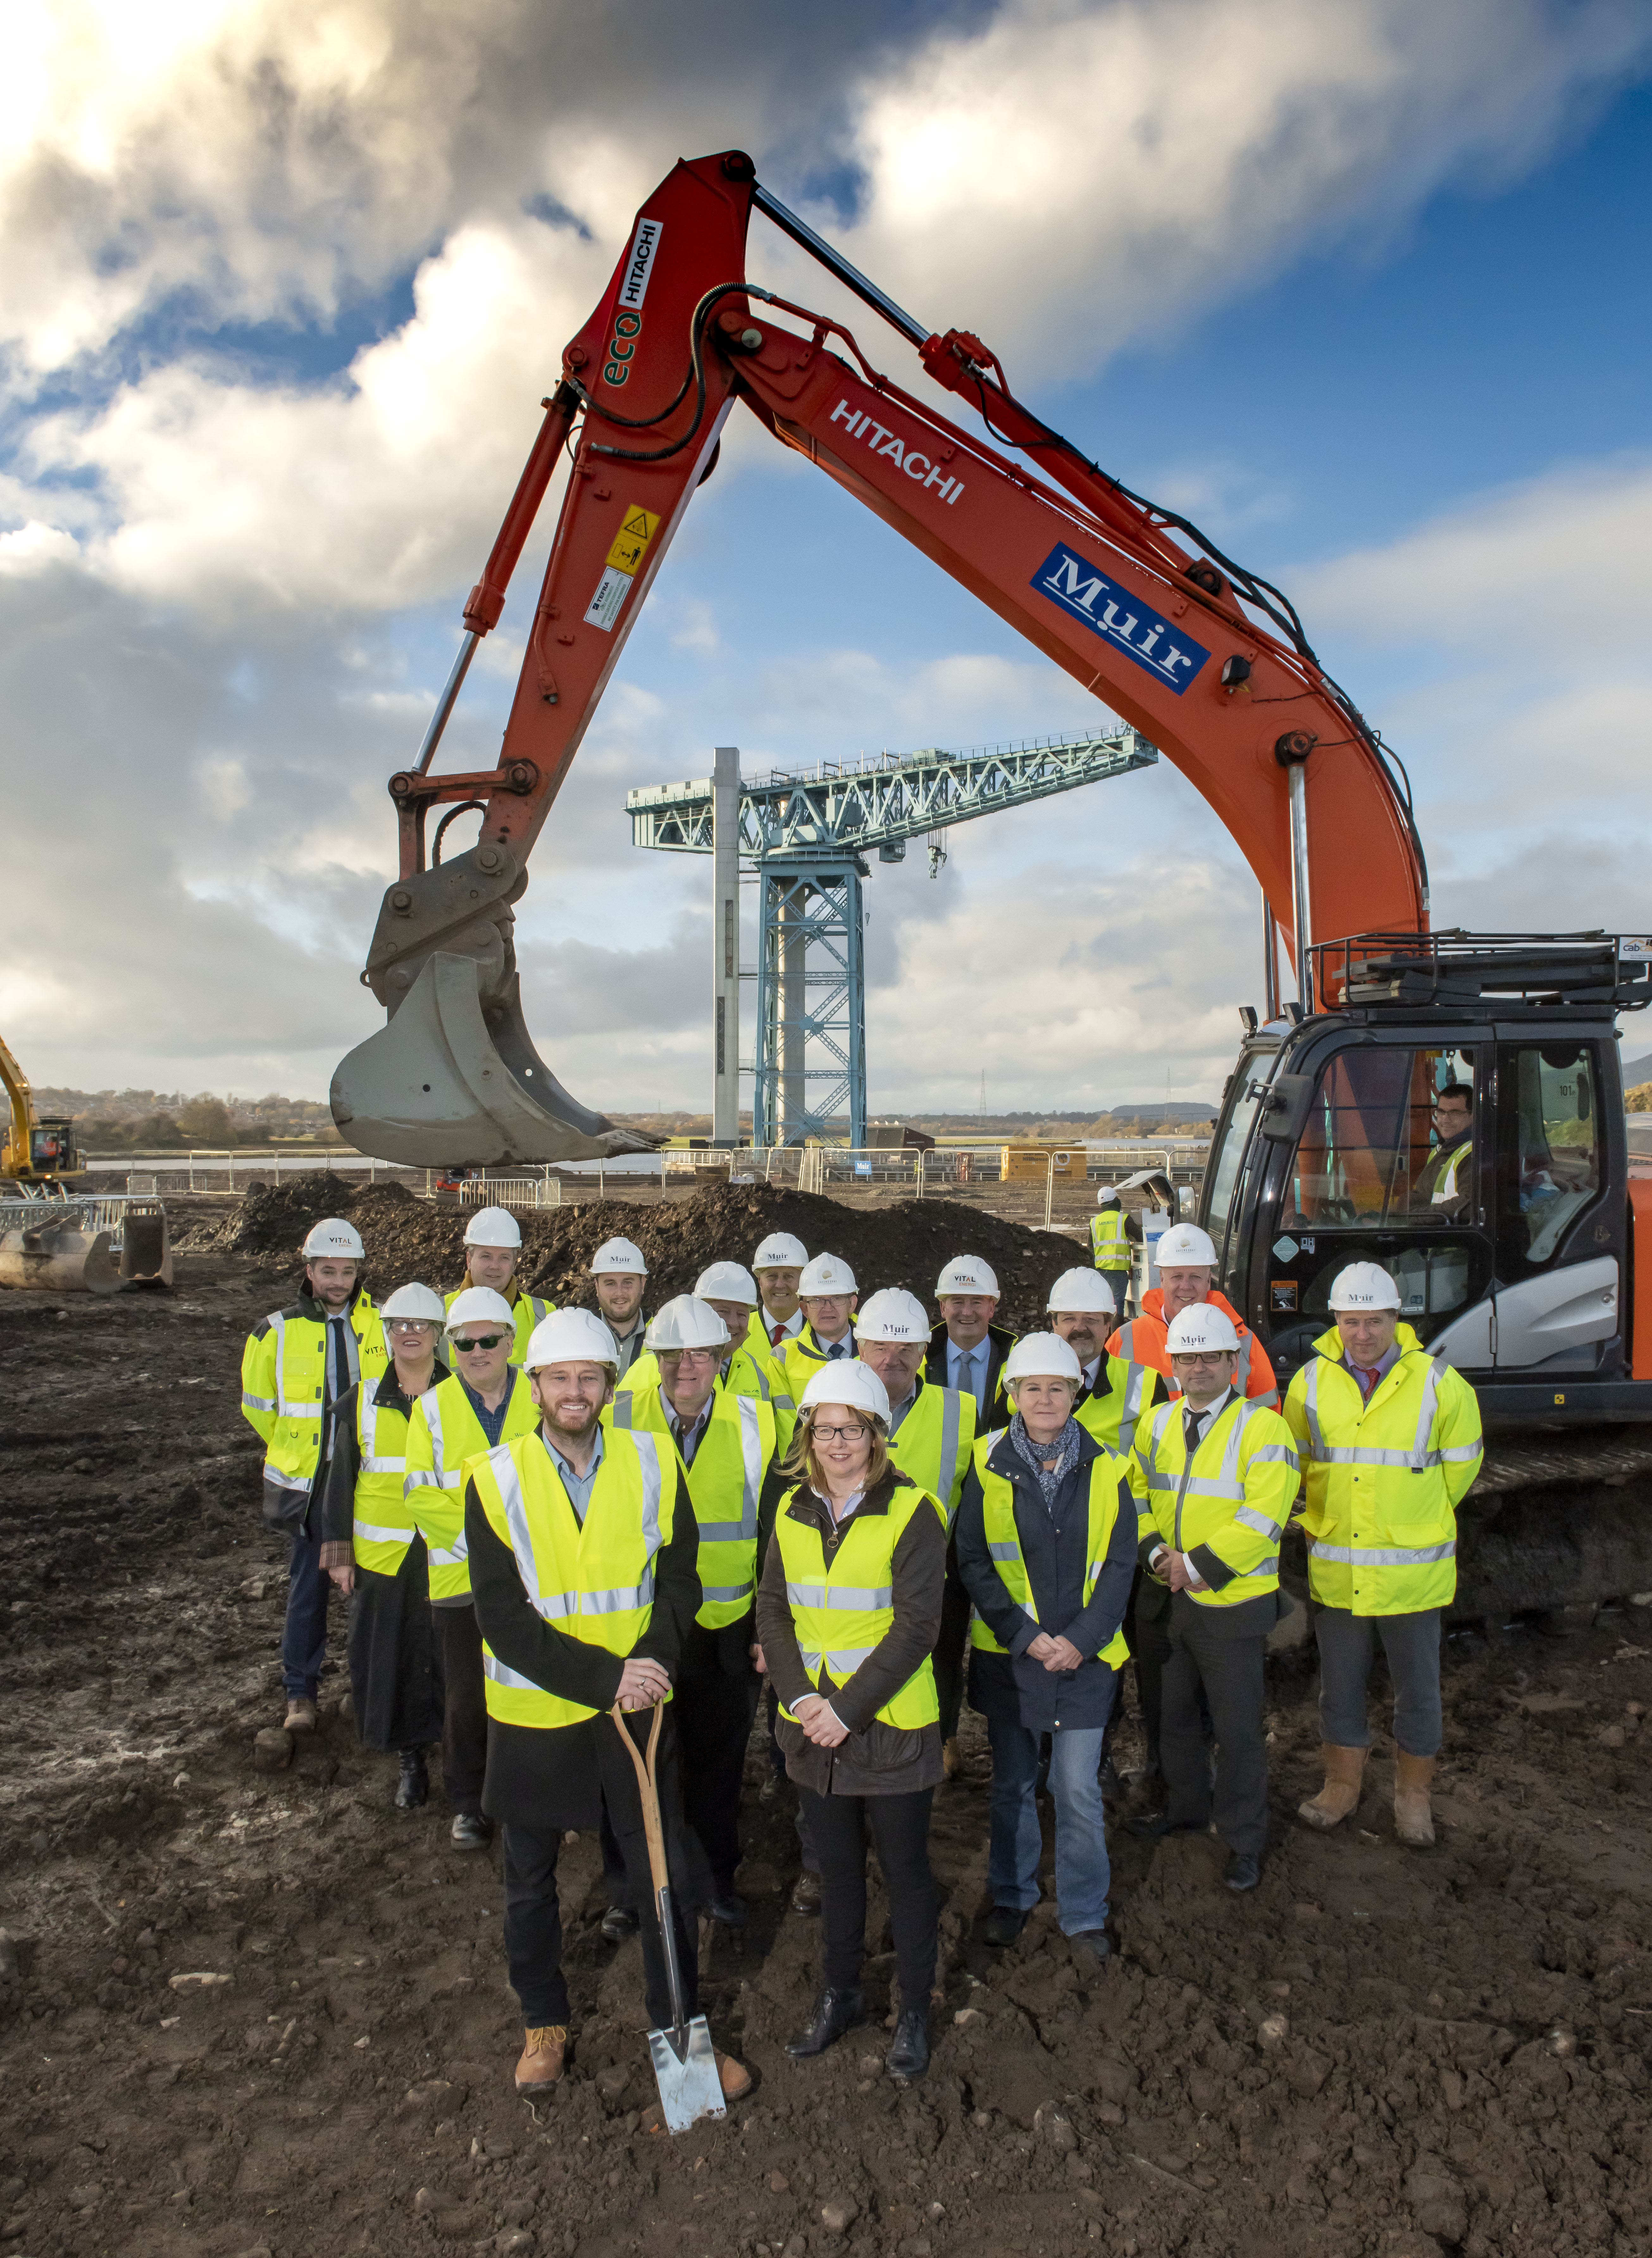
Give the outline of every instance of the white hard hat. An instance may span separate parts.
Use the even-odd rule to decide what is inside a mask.
[[[1337,1275],[1330,1289],[1329,1306],[1331,1310],[1399,1310],[1403,1305],[1396,1282],[1386,1270],[1374,1262],[1356,1262],[1348,1265]]]
[[[644,1336],[644,1347],[656,1353],[671,1353],[688,1349],[721,1348],[731,1338],[726,1321],[705,1301],[691,1294],[682,1294],[666,1302],[651,1320]]]
[[[441,1296],[425,1284],[414,1282],[398,1288],[380,1306],[380,1318],[397,1318],[443,1325],[447,1314]]]
[[[983,1295],[996,1297],[1000,1289],[996,1275],[989,1265],[979,1257],[960,1256],[953,1259],[941,1269],[935,1290],[938,1296],[947,1295]]]
[[[742,1266],[731,1260],[720,1260],[709,1266],[699,1276],[693,1289],[694,1295],[703,1298],[741,1302],[755,1308],[759,1299],[756,1287],[751,1274]]]
[[[834,1255],[822,1253],[807,1262],[802,1272],[798,1289],[800,1298],[854,1293],[858,1291],[854,1277],[847,1264]]]
[[[630,1274],[646,1277],[649,1274],[647,1263],[641,1251],[633,1242],[622,1237],[615,1237],[605,1242],[593,1254],[588,1267],[588,1275],[594,1276]]]
[[[497,1323],[514,1331],[514,1316],[510,1305],[499,1293],[491,1289],[473,1287],[460,1291],[445,1311],[447,1330],[450,1335],[466,1324],[479,1322]]]
[[[535,1327],[522,1363],[530,1373],[554,1363],[589,1362],[605,1366],[612,1372],[618,1370],[618,1354],[613,1339],[606,1325],[589,1310],[565,1307],[550,1312]]]
[[[772,1267],[802,1267],[809,1260],[807,1251],[799,1240],[789,1233],[777,1231],[765,1238],[753,1255],[751,1267],[754,1271]]]
[[[364,1259],[365,1251],[362,1237],[354,1225],[341,1218],[326,1218],[313,1225],[303,1243],[302,1253],[306,1259]]]
[[[522,1243],[520,1227],[514,1218],[504,1208],[488,1207],[478,1211],[471,1218],[464,1234],[463,1243],[467,1246],[519,1250]]]
[[[912,1294],[902,1289],[886,1289],[875,1292],[860,1309],[854,1324],[857,1338],[862,1342],[901,1343],[928,1342],[931,1331],[930,1318],[922,1303]]]
[[[1167,1267],[1202,1267],[1214,1269],[1217,1259],[1214,1245],[1209,1236],[1197,1226],[1188,1223],[1179,1223],[1166,1231],[1158,1240],[1154,1260],[1161,1271]]]
[[[1241,1345],[1235,1326],[1224,1310],[1210,1303],[1197,1303],[1181,1310],[1173,1319],[1167,1330],[1167,1352],[1172,1355],[1201,1353],[1237,1353]]]
[[[845,1360],[824,1364],[806,1383],[798,1404],[799,1415],[809,1415],[827,1405],[848,1406],[871,1415],[887,1427],[891,1412],[887,1389],[876,1374],[858,1360]]]
[[[1089,1267],[1075,1267],[1066,1271],[1052,1284],[1046,1302],[1046,1313],[1090,1312],[1109,1315],[1116,1314],[1117,1304],[1110,1285],[1098,1271]]]
[[[1071,1344],[1054,1333],[1042,1332],[1022,1336],[1011,1347],[1002,1372],[1006,1385],[1033,1376],[1060,1377],[1081,1385],[1083,1369]]]
[[[1119,1195],[1117,1186],[1110,1185],[1099,1186],[1096,1196],[1096,1203],[1098,1206],[1104,1205],[1110,1200],[1118,1198]]]

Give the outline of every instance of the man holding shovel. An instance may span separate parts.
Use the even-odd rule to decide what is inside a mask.
[[[605,1800],[640,1909],[648,2017],[656,2030],[677,2023],[649,1860],[638,1775],[609,1709],[647,1712],[666,1701],[700,1601],[697,1522],[673,1452],[655,1434],[603,1427],[600,1415],[613,1395],[617,1356],[610,1331],[592,1312],[567,1308],[542,1319],[529,1341],[526,1364],[542,1424],[536,1432],[474,1458],[466,1467],[465,1524],[474,1605],[482,1633],[489,1742],[483,1808],[503,1830],[505,1938],[510,1978],[522,2007],[526,2039],[514,2071],[517,2091],[530,2096],[551,2087],[564,2072],[570,2011],[555,1869],[564,1829],[595,1830]],[[657,1772],[670,1864],[684,1874],[675,1729],[666,1709]],[[672,1928],[685,2014],[698,2013],[694,1936],[673,1910]],[[724,2098],[738,2098],[752,2084],[745,2067],[719,2052],[715,2068]]]

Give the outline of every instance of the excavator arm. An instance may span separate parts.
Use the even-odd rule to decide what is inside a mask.
[[[521,1011],[512,928],[530,852],[695,489],[713,466],[723,422],[737,399],[1152,742],[1199,789],[1243,851],[1298,962],[1307,955],[1307,869],[1344,931],[1424,929],[1427,876],[1406,792],[1374,735],[1320,667],[1287,600],[1219,554],[1182,520],[1131,494],[1012,398],[995,356],[968,333],[928,334],[756,184],[750,158],[734,152],[679,164],[646,202],[599,309],[564,352],[564,373],[486,570],[466,603],[464,642],[414,767],[390,779],[400,822],[401,876],[386,894],[363,976],[390,1019],[340,1064],[332,1086],[333,1117],[361,1150],[417,1165],[546,1161],[642,1148],[644,1142],[573,1101],[535,1053]],[[497,767],[433,775],[432,761],[477,642],[500,620],[512,571],[564,449],[571,450],[566,488]],[[847,329],[746,280],[746,232],[754,202],[908,338],[926,370],[1036,468],[968,433],[875,370]],[[480,813],[476,844],[443,857],[444,831],[467,808]]]

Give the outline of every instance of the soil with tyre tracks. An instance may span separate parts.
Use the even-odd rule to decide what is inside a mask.
[[[236,1409],[242,1337],[291,1290],[287,1267],[225,1246],[247,1219],[181,1260],[173,1294],[0,1296],[3,1818],[0,1854],[0,2251],[33,2258],[331,2258],[346,2252],[521,2251],[559,2258],[1034,2258],[1074,2248],[1322,2258],[1652,2251],[1652,1614],[1629,1609],[1570,1639],[1449,1640],[1438,1849],[1407,1854],[1391,1837],[1392,1748],[1379,1747],[1358,1821],[1326,1839],[1291,1818],[1317,1776],[1312,1672],[1301,1655],[1272,1666],[1274,1847],[1253,1897],[1227,1896],[1214,1843],[1113,1838],[1118,1956],[1098,1976],[1075,1966],[1045,1904],[1009,1955],[982,1947],[988,1761],[980,1722],[966,1716],[967,1778],[938,1794],[932,1846],[946,1902],[932,2070],[906,2091],[882,2074],[891,1957],[876,1892],[869,1982],[877,2019],[808,2065],[783,2053],[810,1999],[818,1930],[784,1910],[798,1858],[787,1800],[759,1801],[767,1752],[753,1744],[746,1818],[748,1929],[713,1939],[703,1992],[714,2032],[758,2073],[752,2098],[678,2141],[651,2134],[638,1949],[601,1943],[595,1841],[571,1843],[563,1867],[576,2013],[573,2066],[555,2101],[533,2110],[510,2090],[520,2027],[503,1978],[494,1857],[455,1855],[441,1796],[409,1817],[388,1807],[394,1765],[356,1747],[337,1666],[323,1681],[323,1728],[285,1772],[257,1771],[252,1736],[279,1717],[283,1560],[258,1523],[259,1447]],[[729,1239],[683,1246],[684,1264],[750,1251],[747,1218]],[[1024,1324],[1050,1242],[1024,1232]]]

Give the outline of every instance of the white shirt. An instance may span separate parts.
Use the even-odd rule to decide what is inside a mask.
[[[765,1307],[759,1310],[763,1329],[772,1346],[777,1346],[785,1340],[795,1337],[801,1330],[805,1321],[800,1305],[783,1322],[776,1320]],[[775,1341],[775,1328],[778,1322],[780,1328],[780,1342]]]

